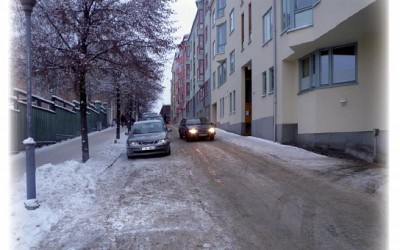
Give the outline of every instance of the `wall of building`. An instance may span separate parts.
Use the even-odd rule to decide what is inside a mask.
[[[329,1],[325,0],[316,1],[312,9],[312,22],[305,26],[292,28],[282,31],[281,24],[281,0],[256,1],[244,0],[242,5],[240,1],[226,1],[224,16],[216,19],[214,26],[212,13],[216,10],[216,1],[211,1],[206,19],[209,23],[206,45],[209,50],[210,65],[206,70],[210,93],[210,119],[221,128],[242,135],[250,131],[245,127],[251,125],[251,135],[283,143],[344,150],[361,148],[370,152],[377,146],[378,153],[383,156],[387,149],[387,109],[386,48],[385,16],[386,1],[382,0]],[[356,44],[356,81],[344,84],[319,87],[305,91],[300,91],[300,60],[311,53],[322,49],[351,44]],[[264,44],[262,39],[263,31],[262,17],[271,9],[277,11],[274,22],[277,26],[272,40]],[[216,26],[226,22],[227,35],[224,53],[213,55],[212,43],[217,41]],[[245,72],[251,70],[251,123],[246,126],[245,97]],[[218,87],[218,67],[224,59],[227,63],[227,81]],[[269,70],[273,66],[275,73],[275,92],[269,93]],[[252,27],[251,42],[249,38],[248,11],[250,2],[252,10]],[[235,91],[235,112],[230,112],[229,96]],[[233,9],[235,27],[233,32],[229,31],[229,15]],[[230,54],[235,50],[235,71],[230,73]],[[262,93],[263,72],[267,72],[267,93]],[[244,41],[242,49],[241,36],[241,17],[244,13]],[[221,114],[221,102],[224,98],[224,115]],[[216,76],[215,88],[213,88],[213,72]],[[379,135],[373,133],[373,129],[379,129]],[[276,106],[273,104],[276,96]]]

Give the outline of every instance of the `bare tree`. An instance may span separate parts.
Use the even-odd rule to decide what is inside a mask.
[[[88,130],[86,113],[87,109],[88,91],[115,91],[115,82],[124,79],[129,79],[129,70],[133,69],[143,77],[143,89],[149,89],[154,87],[156,94],[160,88],[161,69],[165,60],[166,53],[173,48],[173,39],[171,35],[174,29],[169,18],[172,13],[169,3],[175,0],[38,0],[33,15],[33,32],[32,32],[34,76],[43,86],[47,85],[56,88],[73,88],[80,100],[82,149],[82,159],[85,163],[89,158]],[[118,77],[110,77],[108,69],[113,69]],[[128,80],[119,84],[121,86],[129,85]],[[95,87],[88,90],[88,84]],[[110,79],[114,79],[114,83],[110,85]],[[141,87],[137,87],[138,92]],[[151,93],[147,93],[152,98]]]

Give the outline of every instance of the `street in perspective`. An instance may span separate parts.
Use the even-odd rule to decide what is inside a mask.
[[[91,138],[101,138],[89,161],[83,165],[78,159],[40,166],[37,171],[39,209],[32,211],[26,210],[22,205],[25,198],[25,180],[22,176],[13,186],[12,241],[13,249],[385,249],[387,169],[379,165],[357,160],[329,157],[294,147],[271,142],[253,137],[244,137],[217,129],[214,141],[204,140],[187,142],[179,137],[177,126],[170,126],[171,155],[145,156],[128,159],[126,153],[126,134],[115,143],[115,127],[94,133]],[[51,161],[53,146],[75,158],[68,141],[38,149],[42,159]]]
[[[300,250],[339,249],[389,249],[397,239],[388,227],[395,225],[389,192],[394,177],[389,168],[393,139],[388,117],[390,93],[388,75],[389,0],[350,1],[346,0],[152,0],[17,0],[10,2],[10,87],[8,93],[10,189],[8,249],[244,249]]]

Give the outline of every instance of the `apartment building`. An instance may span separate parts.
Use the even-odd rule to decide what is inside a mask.
[[[211,94],[209,87],[210,72],[209,65],[210,60],[209,55],[210,47],[208,46],[208,39],[209,30],[205,28],[209,26],[209,15],[207,7],[208,1],[204,0],[196,0],[197,11],[192,26],[188,41],[187,40],[188,49],[190,49],[190,54],[187,62],[186,62],[189,72],[190,86],[187,94],[186,111],[186,116],[191,117],[200,116],[205,117],[209,117],[210,112]]]
[[[188,60],[188,55],[187,42],[189,38],[189,35],[185,35],[179,45],[175,54],[173,63],[172,68],[171,91],[171,118],[174,123],[178,123],[182,118],[186,116],[186,102],[187,88],[187,84],[189,77],[189,72],[187,68],[186,63]]]
[[[211,48],[211,102],[210,119],[224,129],[242,135],[250,135],[282,143],[302,146],[345,150],[351,153],[372,155],[374,159],[383,158],[387,151],[387,89],[386,70],[387,66],[386,35],[386,0],[380,0],[261,0],[212,0],[206,3],[210,12],[209,41]]]

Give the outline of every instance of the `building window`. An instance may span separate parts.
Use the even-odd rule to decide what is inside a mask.
[[[205,60],[202,59],[198,60],[198,70],[197,79],[200,80],[204,80],[204,61]]]
[[[230,32],[231,34],[234,30],[234,9],[232,9],[231,13],[230,11],[229,20],[229,26]]]
[[[248,8],[248,28],[249,44],[252,40],[252,20],[251,22],[252,18],[252,7],[251,3],[249,3]]]
[[[212,85],[213,91],[216,87],[216,72],[213,72]]]
[[[215,9],[213,9],[212,14],[212,24],[214,27],[215,23],[216,16],[215,13]]]
[[[206,53],[205,56],[205,68],[207,71],[208,67],[208,53]]]
[[[243,51],[244,48],[244,36],[245,38],[244,31],[244,13],[242,13],[241,18],[241,47]]]
[[[217,16],[216,16],[217,18],[222,17],[224,16],[224,12],[226,4],[226,0],[217,0]]]
[[[286,30],[286,29],[290,28],[290,6],[289,8],[291,0],[282,0],[282,11],[281,15],[282,19],[281,21],[282,25],[282,31]]]
[[[321,0],[282,0],[282,21],[281,19],[282,25],[282,31],[289,29],[297,28],[305,26],[312,25],[313,23],[313,19],[312,8]]]
[[[217,26],[217,35],[216,33],[217,39],[217,54],[223,53],[225,52],[226,36],[226,22],[223,23]]]
[[[236,92],[234,89],[233,93],[233,97],[232,104],[233,102],[232,112],[235,113],[236,109]]]
[[[230,73],[233,73],[235,70],[235,51],[233,50],[230,54]]]
[[[220,116],[221,118],[224,117],[224,108],[225,98],[224,97],[220,99]]]
[[[267,11],[267,12],[263,17],[263,42],[264,44],[268,42],[268,41],[272,39],[272,29],[273,31],[272,22],[272,9],[271,9]]]
[[[202,53],[204,49],[204,36],[202,35],[198,35],[198,43],[199,43],[198,45],[199,51],[197,52]]]
[[[355,83],[357,80],[357,45],[349,45],[347,46],[343,46],[320,50],[308,55],[300,60],[300,91],[308,90],[312,88],[348,83]]]
[[[189,80],[190,78],[190,64],[186,64],[186,80]]]
[[[226,82],[227,78],[227,65],[226,58],[218,67],[218,86],[220,86]]]
[[[272,67],[270,68],[269,69],[269,94],[272,94],[274,91],[275,84],[274,73],[274,68]]]
[[[341,83],[352,82],[356,81],[356,50],[355,46],[344,47],[336,48],[332,49],[332,83],[335,84]]]
[[[231,91],[229,94],[229,114],[232,114],[233,110],[233,95]]]
[[[212,49],[213,57],[215,57],[216,53],[216,45],[214,40],[212,44]]]
[[[186,53],[186,59],[189,60],[190,58],[190,46],[186,46],[186,51],[185,49]]]
[[[262,96],[265,96],[267,93],[267,72],[265,71],[263,72],[262,73]]]

